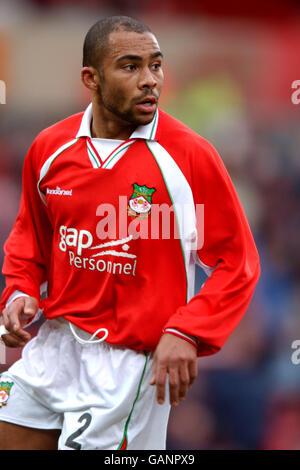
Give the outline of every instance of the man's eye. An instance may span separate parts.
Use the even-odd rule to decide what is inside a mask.
[[[152,68],[155,70],[157,70],[161,68],[161,63],[154,63],[153,65],[152,63]]]
[[[126,65],[122,68],[126,70],[132,71],[136,69],[136,65],[132,64],[127,64],[129,65]]]

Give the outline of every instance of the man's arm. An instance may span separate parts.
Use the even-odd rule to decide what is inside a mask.
[[[40,297],[40,286],[47,278],[47,267],[49,263],[52,240],[52,228],[46,212],[46,208],[39,195],[37,188],[40,153],[35,140],[25,159],[23,170],[23,189],[19,213],[10,235],[4,247],[5,257],[2,271],[6,279],[6,285],[1,298],[1,308],[3,315],[2,322],[9,331],[16,336],[16,331],[20,332],[19,338],[21,342],[29,338],[29,334],[23,330],[22,326],[27,323],[32,311],[34,316],[38,309]],[[12,302],[8,303],[16,291],[28,297],[16,297]],[[9,343],[16,343],[7,337]]]
[[[6,331],[0,335],[6,346],[11,347],[22,347],[31,339],[31,335],[23,328],[35,316],[39,309],[39,304],[36,298],[27,296],[23,296],[17,298],[4,309],[2,313],[2,318],[0,318],[0,325],[4,326]]]
[[[171,403],[178,403],[177,397],[186,395],[188,385],[194,381],[196,365],[195,356],[209,355],[219,351],[227,339],[239,323],[247,308],[252,297],[260,272],[259,257],[246,217],[230,178],[216,150],[208,142],[204,154],[195,156],[193,172],[193,191],[195,203],[204,204],[204,227],[197,227],[198,231],[204,229],[204,244],[195,254],[199,265],[204,267],[209,276],[199,292],[185,305],[178,309],[165,325],[165,333],[162,337],[155,353],[154,375],[150,384],[157,384],[157,397],[164,396],[165,379],[168,372],[174,390],[170,390]],[[195,337],[197,341],[197,349],[182,338],[180,345],[173,330]],[[188,355],[193,350],[194,355]]]
[[[231,180],[225,167],[217,151],[207,142],[203,154],[194,160],[193,175],[193,191],[195,204],[204,204],[204,227],[197,227],[198,232],[204,230],[204,243],[194,254],[199,265],[203,267],[209,275],[198,294],[191,298],[187,304],[180,307],[170,318],[165,327],[177,329],[185,334],[195,336],[198,341],[198,357],[218,352],[241,320],[246,311],[251,299],[260,274],[260,266],[258,253],[243,209]]]
[[[162,337],[155,351],[153,363],[153,371],[150,385],[156,385],[156,397],[159,404],[165,403],[165,393],[167,378],[168,376],[169,390],[169,401],[172,406],[177,406],[179,402],[185,399],[188,389],[194,382],[197,376],[198,369],[197,366],[197,351],[196,347],[186,340],[172,334],[165,333]]]

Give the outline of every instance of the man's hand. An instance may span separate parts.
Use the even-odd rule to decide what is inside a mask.
[[[156,385],[156,396],[159,404],[164,403],[165,397],[165,389],[167,374],[169,375],[170,405],[177,406],[179,402],[185,399],[188,389],[196,379],[198,370],[197,365],[197,348],[187,341],[171,334],[165,333],[162,337],[158,345],[154,355],[153,370],[153,374],[149,385]]]
[[[32,317],[37,313],[39,306],[37,299],[33,297],[24,297],[26,296],[18,298],[14,301],[6,308],[2,311],[2,317],[0,317],[0,321],[10,333],[2,335],[1,338],[7,347],[22,347],[31,339],[31,335],[22,328],[29,320]]]

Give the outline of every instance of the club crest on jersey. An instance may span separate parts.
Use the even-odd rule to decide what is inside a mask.
[[[133,185],[133,192],[129,200],[128,205],[127,211],[130,216],[135,217],[144,218],[149,216],[151,210],[152,202],[152,196],[156,189],[154,188],[148,188],[146,185],[140,186],[135,182]]]
[[[0,408],[6,405],[10,394],[11,389],[13,385],[13,382],[0,382]]]

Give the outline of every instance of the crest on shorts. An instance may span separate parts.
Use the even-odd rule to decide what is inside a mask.
[[[10,393],[12,387],[14,383],[12,382],[0,382],[0,408],[3,406],[5,406],[8,400]]]
[[[149,188],[145,185],[141,186],[134,182],[133,187],[133,192],[129,200],[128,205],[127,211],[130,216],[144,218],[149,216],[151,210],[152,202],[152,196],[156,189],[154,188]]]

